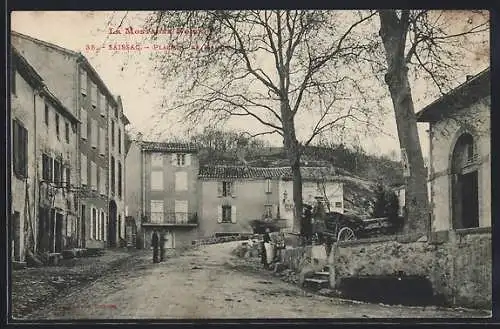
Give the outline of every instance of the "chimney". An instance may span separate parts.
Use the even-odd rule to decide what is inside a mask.
[[[472,80],[471,79],[475,76],[473,75],[466,75],[466,81]]]

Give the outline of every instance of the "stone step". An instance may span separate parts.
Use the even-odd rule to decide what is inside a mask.
[[[311,288],[317,291],[318,290],[325,288],[329,288],[329,280],[324,279],[306,278],[304,281],[304,287],[309,288]]]

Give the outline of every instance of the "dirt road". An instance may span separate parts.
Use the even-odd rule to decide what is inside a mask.
[[[265,274],[242,272],[230,252],[237,242],[230,242],[222,244],[206,246],[196,250],[190,251],[179,257],[169,259],[164,263],[152,264],[149,255],[141,256],[143,261],[137,262],[134,266],[101,278],[82,291],[77,291],[53,304],[30,315],[28,319],[175,319],[194,318],[198,319],[211,318],[363,318],[424,317],[428,318],[441,317],[483,317],[488,315],[482,312],[458,309],[449,309],[434,307],[414,307],[392,306],[354,302],[314,295],[297,287]]]

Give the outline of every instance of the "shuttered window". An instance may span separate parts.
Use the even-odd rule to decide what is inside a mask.
[[[151,174],[151,189],[154,190],[158,190],[163,191],[164,187],[163,180],[163,171],[152,171]]]
[[[13,170],[16,175],[20,177],[27,177],[27,169],[28,155],[27,153],[28,137],[26,128],[18,121],[14,119],[13,124],[13,136],[12,140],[13,144],[12,146],[13,164]]]
[[[97,190],[97,167],[95,162],[91,161],[91,187],[93,190]]]
[[[151,213],[151,222],[154,223],[159,223],[163,222],[164,210],[163,208],[164,204],[163,200],[152,200],[150,201]]]
[[[83,154],[81,154],[81,180],[83,185],[88,185],[87,168],[87,157]]]
[[[99,128],[99,141],[100,141],[99,145],[100,155],[105,155],[105,149],[106,151],[105,142],[105,129],[103,128]]]
[[[88,122],[87,116],[87,112],[82,107],[81,112],[81,128],[80,126],[81,132],[81,138],[86,140],[88,138],[87,134],[88,130],[87,126]]]
[[[188,190],[187,176],[187,172],[176,172],[175,175],[175,190],[178,191],[184,191]]]
[[[87,72],[83,70],[81,70],[80,79],[80,88],[81,92],[83,95],[87,95]]]

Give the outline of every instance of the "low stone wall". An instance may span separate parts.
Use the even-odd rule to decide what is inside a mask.
[[[336,278],[365,275],[388,275],[403,271],[407,275],[418,275],[427,277],[433,285],[433,289],[436,295],[442,297],[447,304],[478,308],[492,308],[492,278],[491,231],[482,229],[475,230],[459,230],[449,233],[447,237],[438,239],[434,238],[429,242],[424,239],[418,240],[409,236],[389,237],[340,243],[337,250],[335,260]],[[281,260],[286,266],[295,271],[300,271],[305,260],[314,258],[314,247],[309,246],[283,250]]]

